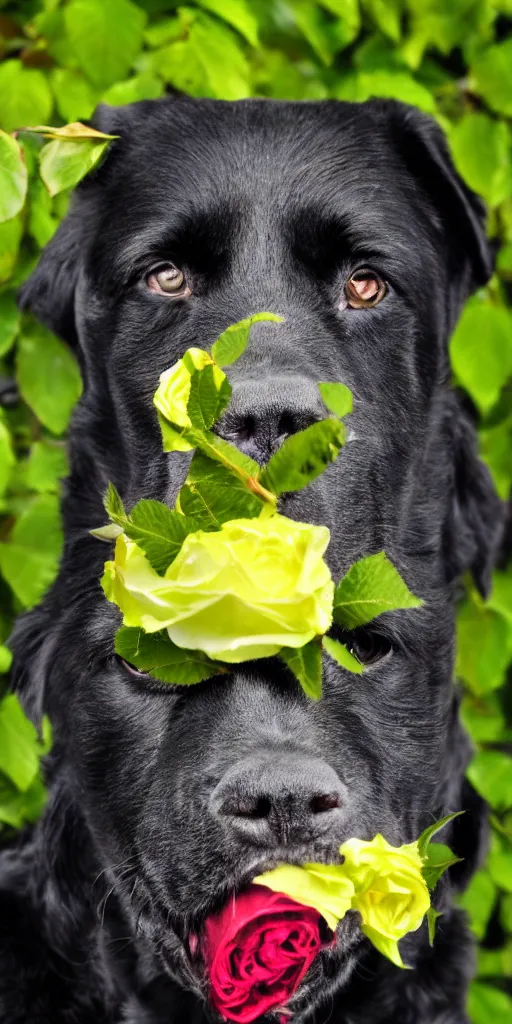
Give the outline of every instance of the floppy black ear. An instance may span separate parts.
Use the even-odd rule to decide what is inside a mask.
[[[11,676],[11,687],[17,694],[24,710],[36,727],[40,726],[45,707],[46,685],[48,674],[53,663],[58,637],[58,630],[43,605],[18,618],[8,644],[14,655]]]
[[[20,309],[32,311],[41,322],[74,348],[78,343],[75,320],[75,294],[87,242],[93,229],[94,211],[88,208],[87,198],[94,183],[104,170],[107,160],[99,168],[88,175],[78,187],[72,199],[70,209],[51,240],[44,248],[36,268],[17,294]],[[108,134],[120,134],[125,109],[100,105],[95,112],[91,121],[92,126]],[[109,150],[108,162],[111,162]]]
[[[453,393],[449,399],[449,409],[447,423],[447,439],[450,462],[450,492],[449,511],[443,534],[444,557],[448,579],[454,579],[470,569],[480,594],[485,597],[490,590],[491,572],[497,557],[504,530],[506,508],[495,492],[490,472],[478,455],[475,431],[470,419],[462,409],[458,397]]]
[[[453,276],[462,279],[462,298],[487,281],[493,271],[493,255],[485,233],[485,208],[483,203],[464,182],[454,167],[444,134],[432,118],[412,107],[394,101],[384,101],[395,145],[417,182],[433,201],[438,211],[441,225],[444,229],[447,251]]]
[[[83,240],[80,220],[73,209],[62,222],[51,240],[46,246],[34,271],[21,288],[18,294],[18,302],[21,310],[31,310],[42,323],[73,347],[77,345],[74,305],[75,293],[80,270]]]

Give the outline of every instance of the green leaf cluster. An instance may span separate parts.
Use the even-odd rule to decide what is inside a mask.
[[[341,0],[198,0],[181,6],[166,0],[5,0],[0,11],[0,363],[2,410],[0,416],[0,645],[4,644],[15,615],[38,601],[57,568],[61,541],[57,502],[59,481],[66,471],[65,435],[71,407],[80,389],[75,361],[64,345],[17,311],[14,295],[58,225],[67,205],[67,192],[51,195],[35,172],[42,138],[30,135],[9,136],[20,127],[87,121],[98,102],[121,104],[160,96],[170,87],[193,95],[234,99],[252,95],[283,99],[341,98],[359,101],[373,95],[400,99],[433,114],[446,129],[456,166],[469,185],[481,192],[489,205],[489,230],[498,248],[496,277],[469,305],[454,335],[451,350],[455,381],[468,392],[478,414],[481,455],[489,466],[502,499],[509,497],[512,483],[511,301],[512,273],[512,6],[509,0]],[[506,845],[511,834],[512,792],[505,780],[509,777],[512,566],[497,571],[490,603],[484,606],[470,590],[461,607],[458,630],[458,675],[465,689],[461,716],[477,747],[473,781],[495,804],[494,833]],[[510,895],[485,867],[470,886],[468,902],[475,931],[482,939],[492,911],[502,930],[504,957],[486,958],[485,979],[473,988],[469,1008],[474,1024],[511,1019],[512,1006],[502,980],[512,972],[506,954],[512,935]],[[186,495],[187,514],[205,502],[198,487]],[[8,667],[6,648],[0,647],[0,672]],[[504,771],[496,771],[496,754]]]

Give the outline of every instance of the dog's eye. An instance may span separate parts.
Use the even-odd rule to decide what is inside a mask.
[[[146,283],[149,290],[166,296],[181,297],[190,295],[190,289],[187,287],[183,271],[171,263],[163,263],[153,269],[146,277]]]
[[[361,629],[354,633],[351,637],[348,644],[349,648],[356,658],[364,665],[368,666],[373,665],[382,660],[391,653],[392,647],[391,642],[384,636],[378,633],[368,630]]]
[[[357,308],[372,307],[378,304],[384,297],[387,291],[387,286],[377,274],[370,269],[364,268],[355,272],[348,281],[345,287],[345,295],[347,305],[352,308]]]

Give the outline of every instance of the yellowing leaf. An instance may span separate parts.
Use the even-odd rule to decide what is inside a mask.
[[[55,139],[47,143],[40,152],[40,170],[41,176],[51,196],[55,195],[65,190],[73,188],[97,165],[109,146],[109,141],[97,142],[84,138],[80,141],[76,139]]]

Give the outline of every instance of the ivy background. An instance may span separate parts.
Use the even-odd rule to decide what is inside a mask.
[[[88,118],[99,101],[118,105],[175,91],[233,100],[255,95],[291,100],[333,98],[362,101],[373,95],[404,100],[435,116],[447,132],[457,170],[488,203],[488,227],[497,249],[497,268],[489,285],[469,301],[450,343],[454,379],[478,424],[481,456],[489,465],[501,498],[509,500],[512,482],[512,132],[512,0],[201,0],[185,5],[165,0],[0,0],[0,127],[9,133],[27,124],[59,124]],[[59,513],[59,481],[66,473],[66,429],[82,385],[74,356],[61,341],[16,308],[15,294],[67,209],[66,193],[51,199],[38,175],[32,174],[24,211],[0,225],[0,841],[39,815],[45,799],[39,764],[50,737],[38,737],[8,690],[9,651],[5,646],[15,615],[37,604],[56,574],[62,541]],[[512,538],[509,529],[508,550],[495,574],[492,595],[484,605],[469,583],[459,609],[457,675],[464,689],[461,715],[476,747],[469,778],[490,804],[492,840],[486,866],[477,873],[462,900],[479,943],[477,977],[470,991],[469,1008],[472,1024],[512,1024]],[[36,146],[23,142],[28,169],[38,159]]]

